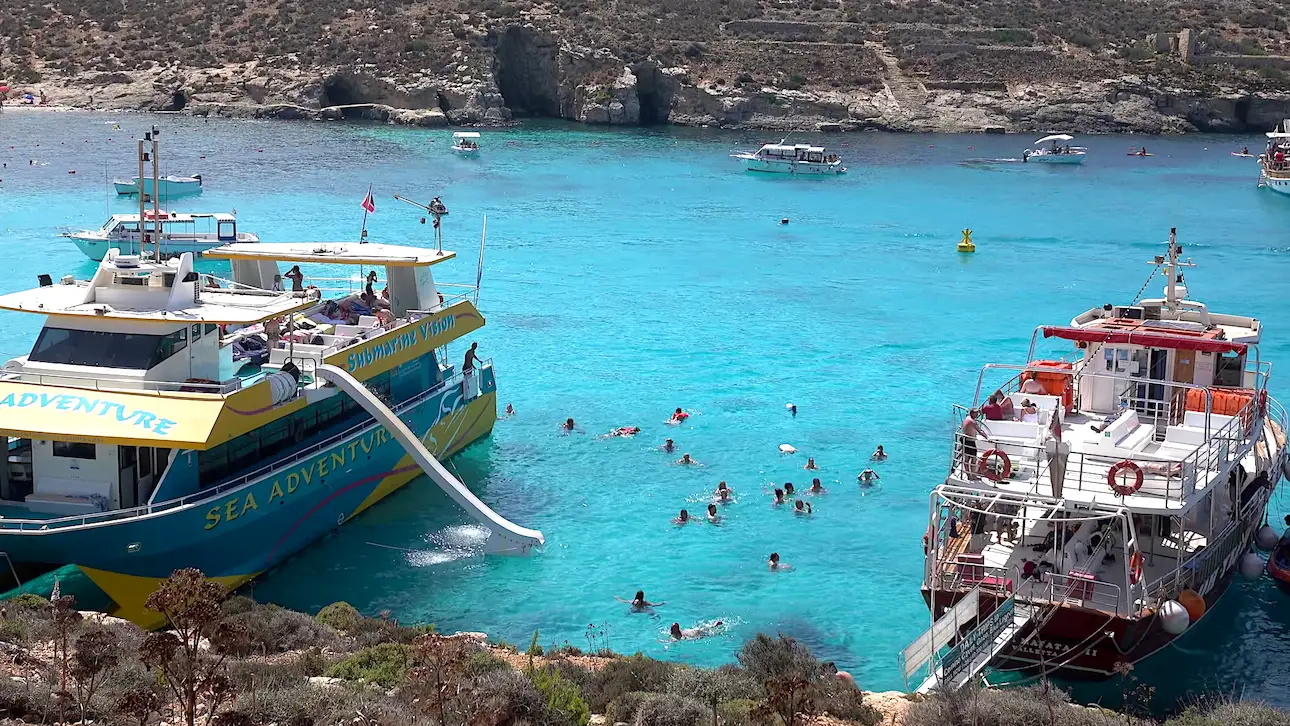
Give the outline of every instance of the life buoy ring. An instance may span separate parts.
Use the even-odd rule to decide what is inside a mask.
[[[1107,477],[1109,486],[1113,491],[1122,496],[1131,495],[1139,491],[1143,484],[1144,476],[1141,467],[1131,460],[1126,459],[1115,464],[1109,469]],[[1134,481],[1131,485],[1123,482],[1119,479],[1120,473],[1126,470],[1131,470],[1134,474]]]
[[[979,466],[979,473],[983,476],[992,481],[998,482],[1009,477],[1011,473],[1011,465],[1010,460],[1006,453],[999,449],[995,448],[988,450],[982,455]],[[989,461],[995,457],[1000,458],[1002,465],[1002,471],[997,473]]]
[[[1144,559],[1140,552],[1134,551],[1130,558],[1129,565],[1129,574],[1130,584],[1136,585],[1141,581],[1143,574]]]

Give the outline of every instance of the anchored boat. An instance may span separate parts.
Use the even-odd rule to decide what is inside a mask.
[[[801,144],[789,145],[786,140],[776,144],[772,143],[764,144],[757,152],[737,152],[730,157],[744,161],[746,170],[762,172],[812,175],[827,175],[844,173],[846,169],[837,155],[830,152],[823,147]]]
[[[1269,140],[1264,153],[1258,157],[1261,169],[1258,186],[1269,189],[1280,194],[1290,194],[1290,119],[1287,119],[1266,135]]]
[[[1135,663],[1157,652],[1203,619],[1226,589],[1264,518],[1269,496],[1286,469],[1286,412],[1267,392],[1270,364],[1259,357],[1262,324],[1254,317],[1214,312],[1186,295],[1175,234],[1171,231],[1167,254],[1153,260],[1168,280],[1164,298],[1091,308],[1068,323],[1036,330],[1024,365],[990,364],[981,371],[972,405],[953,408],[956,433],[948,476],[931,494],[923,589],[934,625],[902,654],[905,678],[930,670],[920,689],[963,686],[987,669],[1090,679],[1110,678],[1121,663]],[[1073,343],[1073,362],[1034,359],[1039,336]]]
[[[1070,146],[1069,142],[1075,137],[1067,134],[1053,134],[1037,140],[1034,144],[1034,148],[1025,150],[1022,157],[1023,162],[1072,165],[1083,164],[1088,152],[1084,147]]]
[[[148,197],[157,197],[167,199],[198,194],[202,192],[202,175],[194,175],[189,177],[183,176],[166,176],[155,180],[149,177],[142,177],[142,185],[139,177],[134,177],[128,180],[117,179],[112,182],[118,195],[125,196],[142,194]],[[154,188],[160,191],[154,193]]]
[[[141,253],[141,241],[144,235],[159,229],[150,239],[159,240],[163,257],[177,256],[186,253],[198,255],[214,247],[233,242],[259,242],[255,234],[238,232],[236,216],[230,213],[171,213],[163,211],[144,210],[143,214],[114,214],[100,228],[93,230],[70,230],[60,235],[71,239],[91,260],[102,261],[109,248],[115,248],[125,255],[137,255]]]
[[[324,242],[295,244],[229,244],[206,254],[232,263],[231,280],[195,272],[190,252],[166,261],[109,250],[90,281],[42,276],[40,288],[0,296],[0,309],[48,316],[29,354],[8,361],[0,372],[0,431],[8,437],[8,464],[0,472],[0,547],[22,577],[63,565],[77,565],[115,602],[115,613],[146,626],[160,625],[161,616],[143,607],[148,594],[176,568],[197,567],[230,590],[275,566],[424,473],[491,532],[487,550],[524,553],[543,542],[542,533],[512,524],[489,508],[438,463],[490,433],[496,417],[496,380],[489,360],[461,370],[444,357],[451,343],[485,325],[475,303],[478,287],[437,284],[434,267],[456,258],[451,251],[391,245]],[[359,291],[349,277],[296,276],[302,264],[309,271],[345,266],[373,274]],[[250,360],[240,354],[251,342],[262,354]],[[294,291],[282,291],[281,278],[291,280]]]
[[[453,144],[451,148],[453,152],[462,155],[477,155],[480,151],[479,139],[482,137],[479,132],[455,132],[452,134]]]

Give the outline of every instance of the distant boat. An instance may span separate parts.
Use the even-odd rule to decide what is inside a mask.
[[[743,161],[748,171],[810,175],[832,175],[846,172],[840,158],[823,147],[804,144],[787,144],[783,141],[777,144],[771,143],[765,144],[756,152],[737,152],[730,157]]]
[[[190,177],[170,176],[162,177],[159,182],[160,191],[158,197],[167,198],[200,194],[202,190],[202,175],[195,175]],[[135,195],[139,193],[139,179],[137,176],[127,180],[118,179],[113,181],[116,192],[120,195]],[[143,181],[143,193],[153,197],[153,178],[145,177]]]
[[[465,155],[475,155],[481,151],[478,141],[482,136],[477,132],[454,132],[452,136],[454,142],[451,148],[454,153]]]
[[[1277,193],[1290,195],[1290,161],[1287,160],[1290,155],[1290,120],[1285,120],[1272,131],[1265,134],[1269,140],[1265,151],[1259,158],[1261,169],[1258,186],[1268,188]]]
[[[1031,162],[1049,164],[1077,165],[1084,163],[1086,156],[1086,149],[1082,147],[1069,146],[1068,143],[1073,140],[1073,136],[1066,134],[1054,134],[1042,138],[1036,141],[1034,147],[1023,152],[1023,162]]]

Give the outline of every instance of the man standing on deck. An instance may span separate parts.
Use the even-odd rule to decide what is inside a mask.
[[[478,343],[474,342],[466,352],[462,366],[463,382],[463,396],[468,399],[471,398],[471,393],[477,393],[477,389],[474,383],[474,377],[475,365],[478,359],[476,352]]]

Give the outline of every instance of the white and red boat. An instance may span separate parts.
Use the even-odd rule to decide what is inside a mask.
[[[1162,298],[1095,307],[1076,316],[1069,324],[1037,328],[1023,365],[989,364],[981,370],[972,406],[954,408],[955,438],[948,477],[931,492],[922,591],[933,617],[933,626],[901,654],[906,680],[927,673],[920,689],[961,686],[990,670],[1100,680],[1157,652],[1205,618],[1238,570],[1257,577],[1261,562],[1246,562],[1255,532],[1264,523],[1267,501],[1286,467],[1286,412],[1267,392],[1270,364],[1259,357],[1261,322],[1254,317],[1217,313],[1187,296],[1175,233],[1171,231],[1167,253],[1151,261],[1168,281]],[[1038,360],[1037,348],[1070,340],[1068,360]]]

